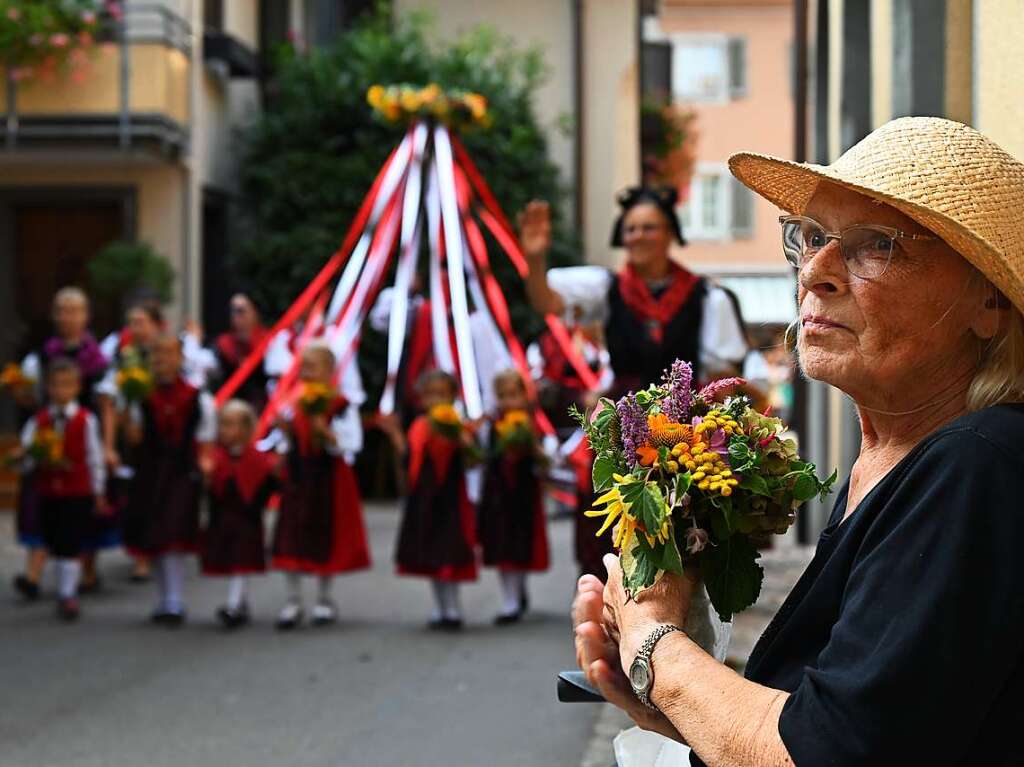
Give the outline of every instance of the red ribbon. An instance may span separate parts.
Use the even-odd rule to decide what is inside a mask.
[[[257,345],[252,350],[216,394],[215,399],[218,406],[230,399],[258,365],[262,363],[268,345],[278,332],[291,326],[307,309],[345,263],[365,226],[377,196],[383,178],[398,152],[397,146],[382,166],[369,192],[352,223],[342,244],[312,281]]]

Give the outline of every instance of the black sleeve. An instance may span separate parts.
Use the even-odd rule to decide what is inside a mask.
[[[784,706],[778,731],[796,765],[957,764],[1005,683],[1024,643],[1024,570],[1016,562],[1024,539],[1024,508],[1019,500],[1019,484],[1024,477],[1024,460],[974,430],[964,429],[942,435],[922,451],[870,526],[852,568],[839,619],[826,646]]]

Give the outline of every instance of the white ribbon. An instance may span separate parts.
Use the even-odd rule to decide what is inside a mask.
[[[328,325],[334,324],[348,301],[363,269],[372,241],[373,235],[383,211],[394,195],[409,166],[411,153],[412,131],[409,131],[403,139],[390,164],[383,178],[375,201],[363,232],[348,261],[333,295],[327,312],[326,321]]]
[[[387,371],[385,385],[379,405],[379,413],[386,415],[394,412],[397,378],[407,332],[407,321],[410,289],[415,272],[421,237],[421,226],[419,218],[422,192],[422,160],[428,134],[426,126],[419,123],[414,131],[412,162],[406,185],[402,211],[401,244],[401,255],[396,275],[389,322]]]
[[[430,248],[429,277],[432,341],[435,364],[440,369],[454,376],[456,371],[449,338],[447,304],[441,276],[440,231],[440,200],[436,170],[430,166],[428,178],[428,187],[426,203],[428,231],[428,237]]]
[[[468,419],[475,420],[483,415],[480,386],[477,374],[470,329],[465,277],[462,223],[458,207],[451,146],[446,126],[437,125],[434,130],[435,170],[438,176],[441,205],[441,214],[448,267],[448,280],[451,296],[452,319],[454,328],[464,404]]]

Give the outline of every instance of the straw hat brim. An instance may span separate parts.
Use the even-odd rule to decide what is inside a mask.
[[[844,177],[832,167],[791,161],[759,153],[741,152],[729,158],[729,167],[734,176],[747,187],[788,213],[796,215],[803,214],[819,183],[823,181],[829,182],[887,204],[903,213],[938,236],[984,274],[1020,311],[1024,314],[1024,273],[1014,267],[997,248],[969,228],[949,217],[922,205]]]

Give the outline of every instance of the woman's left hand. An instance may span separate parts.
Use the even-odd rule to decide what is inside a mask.
[[[603,560],[608,572],[608,579],[604,591],[603,617],[609,636],[618,644],[621,666],[624,671],[630,667],[644,641],[659,626],[669,624],[682,628],[689,612],[695,582],[690,577],[665,573],[655,585],[645,590],[634,598],[629,598],[622,581],[622,572],[618,557],[608,553]]]

